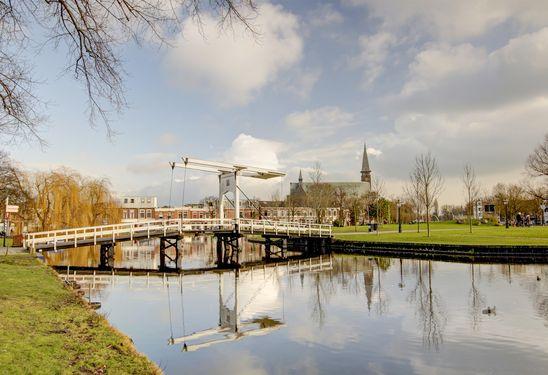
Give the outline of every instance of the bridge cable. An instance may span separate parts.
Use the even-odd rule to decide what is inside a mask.
[[[237,186],[238,190],[242,193],[247,200],[252,206],[253,208],[257,209],[259,216],[260,218],[261,216],[260,206],[256,206],[254,203],[247,195],[239,186]]]
[[[174,174],[175,162],[170,162],[171,170],[171,177],[170,186],[169,203],[169,207],[171,207],[172,196],[173,186]]]
[[[187,178],[187,164],[188,160],[186,159],[184,159],[184,175],[183,186],[182,197],[182,201],[183,219],[184,217],[184,210],[185,198],[185,194]]]
[[[185,319],[184,300],[183,285],[182,274],[181,277],[180,281],[181,307],[182,324],[183,330],[183,338],[184,336],[185,340],[183,343],[183,350],[187,352],[188,348],[186,342],[186,330]]]
[[[170,324],[170,332],[171,334],[170,339],[170,343],[173,343],[174,341],[173,332],[172,315],[171,308],[171,304],[169,282],[169,277],[167,277],[167,288],[168,304],[168,308]]]

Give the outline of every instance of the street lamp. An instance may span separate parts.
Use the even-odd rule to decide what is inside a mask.
[[[397,203],[397,215],[398,229],[398,233],[402,233],[401,215],[401,203],[399,199],[398,199],[396,203]]]
[[[505,210],[505,226],[507,230],[509,227],[509,223],[508,218],[509,220],[508,207],[508,203],[509,203],[507,199],[504,200]]]

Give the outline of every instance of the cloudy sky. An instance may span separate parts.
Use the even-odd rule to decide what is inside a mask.
[[[541,0],[405,0],[345,0],[328,2],[299,1],[259,2],[259,16],[253,21],[260,36],[253,38],[238,25],[228,32],[219,32],[216,20],[204,14],[203,35],[192,21],[185,21],[180,35],[173,36],[170,47],[128,45],[121,51],[127,73],[127,98],[131,106],[111,124],[119,134],[110,141],[103,127],[90,128],[87,121],[85,95],[81,86],[64,73],[64,50],[40,50],[34,58],[39,95],[48,102],[49,121],[42,134],[49,146],[41,150],[35,143],[10,146],[8,150],[29,169],[46,169],[65,164],[88,175],[109,177],[116,192],[155,194],[165,203],[169,194],[170,169],[167,163],[184,155],[205,159],[244,162],[287,171],[286,180],[245,186],[249,194],[268,198],[276,189],[287,193],[289,180],[295,180],[301,167],[304,172],[319,160],[328,180],[359,180],[361,150],[366,140],[373,173],[385,180],[388,194],[399,195],[417,154],[430,150],[438,159],[446,182],[442,202],[459,203],[463,200],[459,177],[465,162],[472,162],[486,190],[496,182],[521,181],[526,157],[548,130],[548,2]],[[213,177],[193,172],[187,175],[187,201],[217,192]],[[183,174],[179,169],[175,174],[174,200],[180,200]]]

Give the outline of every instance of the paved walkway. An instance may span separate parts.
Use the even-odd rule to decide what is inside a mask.
[[[15,254],[28,253],[28,250],[27,250],[22,247],[8,247],[7,250],[7,254]],[[0,247],[0,254],[6,254],[6,248],[4,247]]]

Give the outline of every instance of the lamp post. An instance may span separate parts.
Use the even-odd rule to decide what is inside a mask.
[[[397,203],[397,215],[398,229],[398,233],[402,233],[401,215],[401,203],[399,199],[398,199],[396,203]]]
[[[507,199],[504,200],[505,210],[505,226],[507,230],[509,227],[509,223],[508,218],[509,220],[508,207],[508,203],[509,203]]]

